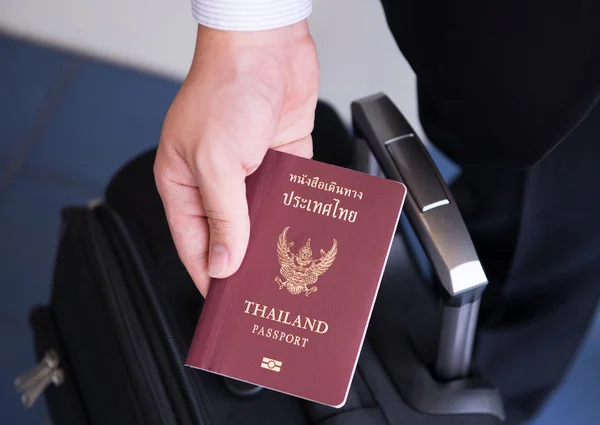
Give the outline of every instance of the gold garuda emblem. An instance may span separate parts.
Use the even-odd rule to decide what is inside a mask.
[[[329,251],[320,250],[321,257],[318,259],[312,259],[311,241],[310,237],[304,246],[298,250],[297,254],[292,253],[290,249],[294,244],[294,242],[288,242],[286,236],[289,226],[285,228],[278,238],[277,249],[277,253],[280,266],[280,272],[281,276],[277,276],[275,280],[278,284],[280,289],[286,288],[290,293],[296,295],[304,292],[307,297],[311,293],[317,291],[317,286],[308,287],[315,284],[320,276],[326,272],[335,260],[337,252],[337,241],[333,238],[333,245]]]

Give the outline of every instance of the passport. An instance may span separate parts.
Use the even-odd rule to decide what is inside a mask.
[[[402,183],[269,149],[259,168],[245,179],[250,221],[250,236],[247,250],[239,270],[229,278],[213,279],[202,309],[186,360],[186,365],[322,404],[339,408],[345,404],[406,195],[406,188]]]

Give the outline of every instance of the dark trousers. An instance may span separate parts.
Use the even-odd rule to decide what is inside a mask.
[[[490,283],[483,300],[475,360],[482,374],[500,389],[505,399],[509,424],[522,423],[536,414],[564,377],[592,321],[600,294],[600,105],[556,148],[540,162],[524,170],[513,169],[478,160],[460,144],[460,138],[448,131],[423,91],[419,93],[420,117],[426,132],[433,143],[462,166],[464,172],[453,188]]]
[[[504,393],[510,424],[521,423],[536,414],[563,379],[592,320],[600,295],[600,105],[596,107],[600,90],[600,2],[545,1],[534,0],[495,3],[471,1],[455,2],[408,0],[381,0],[391,33],[417,76],[420,120],[429,139],[463,168],[462,178],[452,187],[490,282],[483,299],[475,359],[482,373]]]

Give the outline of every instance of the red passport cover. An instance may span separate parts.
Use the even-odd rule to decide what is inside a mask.
[[[229,278],[212,280],[186,361],[186,365],[334,407],[342,407],[345,403],[406,194],[406,187],[400,183],[324,163],[270,150],[257,170],[246,179],[251,228],[248,249],[239,270]]]

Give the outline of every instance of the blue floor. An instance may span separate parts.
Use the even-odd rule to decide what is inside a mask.
[[[4,346],[0,351],[0,413],[3,425],[42,424],[45,420],[44,403],[39,403],[30,410],[23,409],[12,386],[14,377],[31,367],[33,359],[27,315],[32,305],[47,301],[61,206],[86,202],[101,195],[103,186],[115,170],[132,156],[158,143],[163,118],[179,84],[151,76],[42,48],[0,36],[0,336]],[[600,411],[600,321],[598,321],[563,387],[557,392],[535,425],[590,425],[599,423]],[[454,172],[441,158],[446,173]]]

